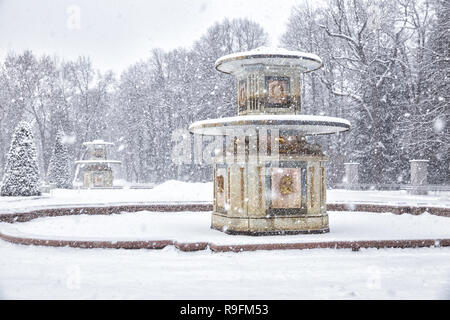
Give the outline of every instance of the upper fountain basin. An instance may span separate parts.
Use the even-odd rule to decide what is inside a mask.
[[[280,48],[260,47],[253,50],[226,55],[218,59],[215,64],[215,68],[219,71],[230,74],[233,74],[241,71],[245,66],[258,65],[288,67],[299,68],[299,72],[310,72],[318,69],[322,67],[322,60],[315,54],[298,51],[292,51]]]

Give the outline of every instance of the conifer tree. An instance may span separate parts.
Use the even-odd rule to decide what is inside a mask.
[[[0,196],[36,196],[41,195],[40,186],[39,170],[37,160],[37,156],[34,138],[31,128],[27,122],[21,121],[17,126],[13,135],[11,144],[6,163],[2,185],[0,192]]]
[[[60,128],[56,136],[55,143],[52,155],[50,161],[47,176],[49,184],[54,184],[58,188],[70,189],[72,186],[70,174],[70,168],[68,150],[66,146],[63,142],[64,133],[62,129]]]

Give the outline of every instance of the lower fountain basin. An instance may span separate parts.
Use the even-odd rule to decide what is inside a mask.
[[[246,132],[242,135],[249,136],[256,135],[258,129],[277,129],[284,132],[291,132],[300,135],[314,135],[329,134],[346,131],[350,129],[350,122],[341,118],[323,116],[301,115],[274,115],[250,115],[230,117],[198,121],[192,124],[189,129],[193,134],[216,135],[238,135],[240,129]]]

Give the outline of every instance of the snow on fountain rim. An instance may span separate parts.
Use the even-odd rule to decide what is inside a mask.
[[[252,50],[243,52],[239,52],[226,55],[216,60],[215,64],[215,68],[219,71],[226,73],[232,73],[240,70],[245,60],[252,60],[248,63],[255,64],[269,64],[285,66],[297,66],[302,69],[302,72],[310,72],[318,69],[322,67],[323,63],[320,57],[315,54],[301,51],[293,51],[282,48],[272,47],[266,47],[262,46]]]
[[[296,131],[309,135],[329,134],[348,130],[350,127],[350,122],[345,119],[334,117],[310,115],[283,115],[263,114],[261,115],[247,115],[197,121],[189,126],[189,130],[194,133],[212,135],[227,135],[227,132],[237,129],[243,129],[251,127],[260,126],[268,128],[275,128]]]
[[[92,159],[90,160],[78,160],[74,162],[77,164],[82,164],[99,163],[118,164],[121,164],[121,161],[115,160],[98,160]]]
[[[94,141],[83,142],[83,145],[87,146],[90,145],[113,145],[115,144],[111,142],[107,142],[103,140],[92,140]]]

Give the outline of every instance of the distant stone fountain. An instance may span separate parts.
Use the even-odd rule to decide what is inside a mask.
[[[348,130],[351,126],[348,121],[340,118],[321,116],[301,115],[301,73],[314,71],[322,67],[322,60],[317,55],[276,48],[262,47],[254,50],[227,55],[217,60],[215,66],[218,71],[234,75],[237,79],[237,106],[238,116],[194,122],[189,128],[192,133],[207,135],[223,135],[227,141],[223,149],[218,152],[214,159],[214,200],[211,227],[230,234],[268,235],[273,234],[321,233],[330,231],[326,206],[325,163],[327,157],[323,154],[319,145],[308,143],[304,136],[335,133]]]
[[[111,160],[107,159],[107,147],[114,145],[113,143],[102,141],[104,140],[95,140],[91,142],[84,142],[83,145],[87,147],[89,159],[76,161],[76,165],[81,166],[83,170],[82,177],[83,175],[83,188],[112,188],[114,179],[111,164],[121,164],[121,161]]]

